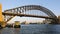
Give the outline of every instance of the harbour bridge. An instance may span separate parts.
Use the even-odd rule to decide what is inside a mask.
[[[40,18],[51,19],[53,21],[51,23],[57,24],[57,17],[53,12],[46,8],[39,5],[26,5],[24,6],[18,7],[6,10],[5,9],[3,13],[2,11],[2,15],[4,16],[4,20],[6,23],[16,16],[17,16],[24,17],[22,16],[27,17],[33,17]],[[49,16],[42,16],[44,15],[40,16],[42,15],[36,15],[26,14],[24,13],[30,10],[39,10],[39,11],[44,13]]]

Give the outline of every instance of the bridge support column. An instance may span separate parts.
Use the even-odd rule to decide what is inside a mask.
[[[60,16],[58,16],[58,22],[60,25]]]
[[[2,4],[0,4],[0,21],[4,21],[2,13]]]
[[[4,19],[2,13],[2,4],[0,4],[0,25],[1,27],[5,27],[5,24]]]

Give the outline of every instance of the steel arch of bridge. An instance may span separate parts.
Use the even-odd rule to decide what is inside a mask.
[[[13,13],[20,14],[26,11],[31,10],[39,10],[43,12],[48,15],[48,16],[53,18],[57,18],[55,14],[53,12],[46,8],[39,5],[28,5],[24,6],[18,7],[11,9],[6,10],[3,12],[8,13]],[[10,19],[12,18],[8,19],[9,22]],[[14,17],[14,16],[13,15],[13,17]]]
[[[23,6],[11,9],[3,11],[5,12],[9,12],[10,11],[12,13],[17,13],[17,14],[30,10],[39,10],[47,14],[48,16],[56,18],[56,16],[53,12],[46,8],[39,5],[25,5],[27,6]]]

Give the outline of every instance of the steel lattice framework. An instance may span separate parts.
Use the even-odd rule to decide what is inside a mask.
[[[27,5],[25,6],[18,7],[11,9],[6,10],[3,12],[8,13],[13,13],[20,14],[29,10],[39,10],[43,12],[48,15],[48,16],[53,18],[57,18],[55,14],[53,12],[46,8],[39,5]],[[7,21],[13,17],[15,16],[10,16],[7,20]],[[5,14],[4,16],[6,16]]]

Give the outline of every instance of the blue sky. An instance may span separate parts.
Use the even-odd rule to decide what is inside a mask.
[[[18,7],[26,5],[40,5],[49,9],[55,14],[58,16],[59,14],[60,16],[60,0],[0,0],[0,4],[1,2],[3,6],[3,11],[7,9]]]
[[[0,4],[1,2],[3,6],[3,11],[7,9],[9,9],[22,6],[27,5],[40,5],[49,9],[56,15],[58,15],[56,16],[60,15],[60,0],[0,0]]]

